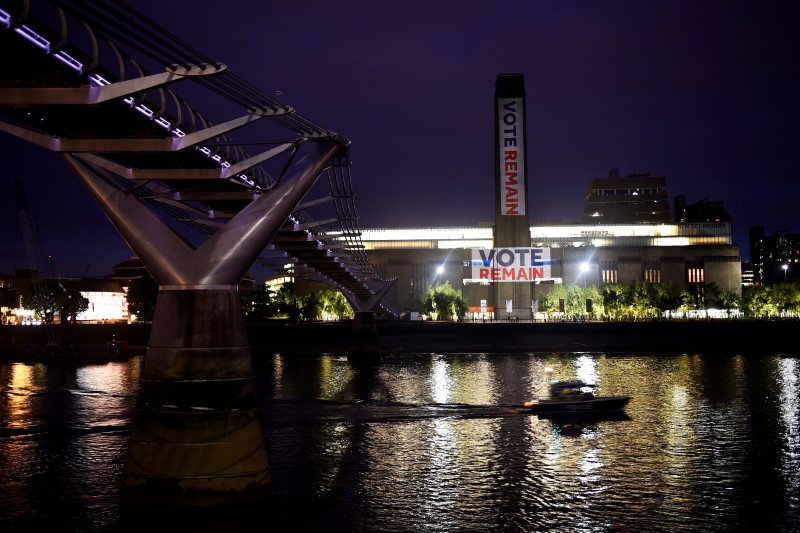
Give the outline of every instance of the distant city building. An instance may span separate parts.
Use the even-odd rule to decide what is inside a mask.
[[[112,273],[105,277],[118,281],[123,287],[127,288],[133,280],[143,277],[148,277],[150,274],[139,259],[134,256],[111,267]]]
[[[742,286],[754,286],[754,274],[751,261],[743,261],[742,264]]]
[[[692,204],[687,204],[687,200],[685,195],[679,195],[674,198],[675,216],[675,223],[696,222],[732,222],[732,218],[724,209],[724,203],[721,201],[710,201],[706,199],[701,200]]]
[[[754,226],[749,229],[750,252],[753,274],[753,281],[755,285],[770,285],[782,283],[792,283],[798,281],[798,270],[800,270],[800,234],[790,233],[786,230],[777,231],[765,236],[764,226]]]
[[[605,224],[656,223],[667,223],[672,222],[665,178],[651,175],[647,173],[638,173],[620,177],[618,169],[611,169],[608,177],[592,179],[585,189],[585,208],[582,222],[586,224]]]
[[[81,323],[129,323],[129,318],[126,295],[126,289],[116,280],[105,278],[84,278],[75,281],[80,293],[90,301],[87,309],[76,317],[76,322]]]
[[[12,310],[18,307],[18,298],[15,286],[15,278],[12,276],[0,276],[0,325],[7,325],[15,323],[17,317],[13,314]]]
[[[61,277],[41,280],[51,289],[59,286],[65,289],[76,288],[89,302],[87,310],[77,316],[76,321],[80,323],[105,323],[128,322],[127,305],[124,288],[116,281],[105,278],[67,278]],[[34,311],[21,307],[21,295],[34,283],[29,270],[22,269],[18,271],[16,276],[0,278],[0,322],[4,325],[20,325],[35,324],[39,322]],[[57,309],[54,316],[54,323],[62,323],[60,314]]]
[[[294,277],[289,275],[276,275],[278,276],[273,276],[265,280],[264,284],[268,291],[273,294],[277,293],[279,290],[287,284],[294,283]]]

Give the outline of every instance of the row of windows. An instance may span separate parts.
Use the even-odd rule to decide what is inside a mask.
[[[700,268],[689,268],[687,271],[687,283],[704,283],[704,269]]]
[[[601,196],[626,196],[647,195],[666,194],[666,188],[630,188],[608,189],[592,189],[592,195]]]
[[[605,247],[617,246],[622,247],[649,247],[715,245],[731,245],[730,238],[723,236],[659,237],[640,236],[624,237],[587,237],[575,237],[553,238],[546,240],[532,240],[532,246],[558,248],[588,246]]]
[[[687,223],[677,224],[663,223],[641,224],[637,223],[601,224],[534,225],[530,227],[531,240],[540,241],[556,241],[563,238],[573,239],[600,234],[617,239],[633,237],[668,237],[693,239],[699,236],[716,236],[725,238],[730,245],[731,228],[730,223]],[[491,247],[493,233],[491,227],[480,227],[476,228],[412,228],[392,230],[384,229],[362,229],[362,240],[369,249],[429,249],[442,248],[444,243],[446,248]],[[665,203],[659,202],[655,207],[660,208]],[[663,212],[668,213],[666,205]],[[651,205],[649,210],[655,206]]]
[[[541,247],[577,247],[589,245],[598,247],[621,246],[643,246],[647,247],[670,246],[725,245],[732,244],[729,236],[710,235],[706,236],[619,236],[607,235],[594,235],[588,232],[581,236],[549,237],[545,241],[532,237],[532,246]],[[478,248],[491,248],[493,243],[489,240],[481,242],[438,241],[423,241],[364,241],[365,250],[422,250],[445,249]]]
[[[603,269],[600,271],[601,277],[601,283],[604,285],[620,283],[617,269]],[[687,284],[700,284],[704,283],[704,269],[689,269],[686,273],[686,280]],[[648,282],[658,284],[662,283],[661,275],[661,271],[656,269],[648,269],[643,272],[643,279]],[[489,285],[489,282],[483,280],[467,279],[463,279],[463,285]]]
[[[618,270],[614,268],[605,268],[600,270],[601,281],[603,285],[611,284],[615,284],[619,283],[619,277]],[[704,283],[704,268],[692,268],[686,270],[686,282],[689,284],[700,284]],[[658,284],[662,282],[661,269],[645,269],[642,276],[643,280],[651,283]],[[469,279],[463,280],[465,285],[476,284],[488,284],[488,282],[479,280]]]
[[[645,281],[652,283],[661,283],[661,273],[660,269],[645,269],[643,273],[643,277]]]
[[[618,283],[618,273],[616,269],[604,269],[600,272],[602,272],[602,284],[614,284]]]
[[[588,201],[586,204],[586,210],[591,210],[599,207],[618,206],[635,206],[642,205],[663,204],[668,207],[666,200],[641,200],[637,201],[625,200],[618,200],[616,201]]]
[[[704,269],[701,267],[693,267],[686,270],[686,282],[690,284],[695,284],[704,283]],[[644,268],[642,274],[643,280],[652,283],[661,283],[661,270],[658,268]],[[618,283],[618,272],[616,268],[605,268],[601,270],[601,278],[603,284],[613,284]]]

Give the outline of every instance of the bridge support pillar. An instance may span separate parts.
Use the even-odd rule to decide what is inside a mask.
[[[288,169],[280,183],[251,202],[197,247],[189,243],[160,218],[151,205],[130,192],[127,181],[116,187],[105,167],[95,165],[97,161],[66,153],[65,158],[120,233],[137,255],[160,287],[141,382],[137,413],[133,421],[123,477],[122,499],[126,504],[150,504],[175,507],[205,507],[254,501],[269,495],[271,483],[250,350],[237,284],[280,229],[341,146],[335,142],[314,143],[306,154]]]
[[[348,354],[348,360],[350,364],[356,367],[368,366],[376,364],[380,361],[380,349],[376,324],[375,313],[370,311],[355,311],[350,339],[350,344]]]
[[[133,422],[123,478],[123,501],[133,504],[156,504],[164,506],[201,507],[245,502],[264,498],[270,494],[270,475],[259,411],[255,379],[240,300],[236,287],[201,290],[166,288],[160,290],[147,353],[142,373],[137,414]]]

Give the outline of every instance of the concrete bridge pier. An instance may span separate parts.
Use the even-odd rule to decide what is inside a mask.
[[[354,310],[354,318],[350,338],[348,354],[348,361],[354,368],[362,368],[371,367],[380,363],[380,346],[376,323],[376,314],[374,310],[385,296],[395,285],[396,280],[389,280],[374,287],[373,294],[368,300],[362,300],[343,290],[343,294]]]
[[[156,504],[164,506],[211,506],[262,499],[270,495],[270,472],[262,428],[255,380],[240,298],[236,286],[195,289],[184,287],[161,287],[145,362],[142,372],[137,415],[132,426],[123,481],[123,501],[136,504]]]
[[[348,354],[348,361],[352,366],[357,367],[371,366],[380,362],[380,351],[379,340],[377,330],[375,313],[371,311],[356,311],[354,316],[350,339]]]

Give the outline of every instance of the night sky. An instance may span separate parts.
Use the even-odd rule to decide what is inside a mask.
[[[288,1],[132,0],[128,3],[200,51],[228,65],[236,75],[294,108],[305,117],[350,139],[356,205],[362,227],[475,225],[494,219],[493,93],[498,73],[522,73],[526,87],[530,218],[534,221],[580,221],[586,183],[618,167],[621,176],[643,171],[666,177],[670,199],[684,193],[690,203],[704,199],[722,201],[734,220],[734,239],[748,258],[747,228],[762,224],[768,232],[786,229],[799,233],[800,156],[800,3],[793,1],[494,1],[476,2]],[[27,267],[21,238],[16,236],[14,176],[39,176],[27,190],[43,253],[64,276],[103,275],[132,253],[58,155],[35,149],[4,134],[0,141],[4,169],[0,185],[0,274]]]

